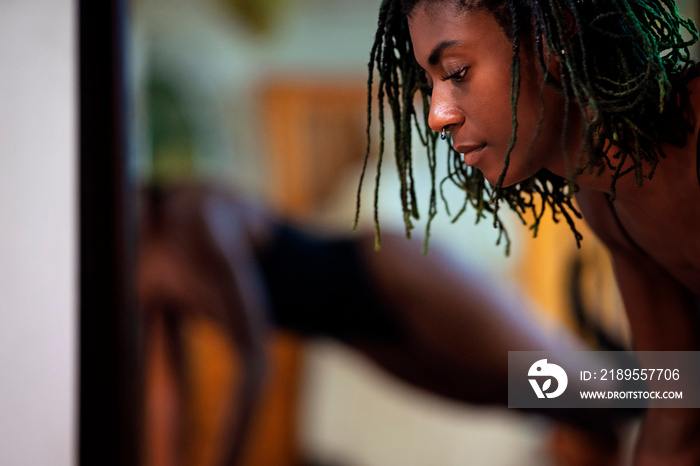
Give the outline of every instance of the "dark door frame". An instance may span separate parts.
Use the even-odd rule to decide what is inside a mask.
[[[138,465],[140,461],[141,417],[140,401],[139,334],[134,303],[135,239],[135,180],[129,164],[128,104],[126,62],[127,0],[77,0],[78,20],[79,201],[79,376],[78,453],[80,466]]]

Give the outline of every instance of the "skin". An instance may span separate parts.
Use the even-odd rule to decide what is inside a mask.
[[[617,280],[632,330],[635,349],[639,351],[700,350],[700,313],[698,307],[700,287],[700,189],[696,175],[696,144],[699,126],[697,120],[684,148],[661,143],[667,158],[660,161],[652,180],[645,180],[642,187],[636,186],[631,175],[618,180],[615,208],[622,224],[642,250],[633,246],[620,230],[607,203],[606,195],[609,191],[609,177],[583,174],[577,180],[580,190],[576,197],[585,219],[611,252]],[[491,14],[477,8],[463,9],[450,0],[430,6],[419,4],[409,16],[409,26],[416,58],[433,87],[429,124],[434,131],[451,131],[455,149],[465,153],[465,162],[480,169],[492,184],[502,171],[508,140],[512,131],[510,98],[513,45]],[[581,155],[581,120],[571,119],[565,128],[562,123],[564,100],[551,86],[546,85],[540,101],[542,73],[533,57],[532,44],[521,46],[521,92],[517,113],[520,124],[504,186],[525,180],[543,167],[563,177],[567,173],[561,146],[561,134],[566,131],[566,152],[573,167]],[[650,409],[643,423],[635,457],[635,465],[683,465],[700,464],[700,415],[693,409]],[[700,110],[700,81],[689,82],[691,106],[696,116]],[[556,78],[558,64],[556,57],[550,61],[550,71]],[[542,130],[538,135],[535,129],[543,107],[544,111]],[[569,115],[578,115],[579,109],[572,108]]]
[[[513,43],[506,36],[492,15],[485,11],[477,9],[464,10],[449,2],[444,6],[419,7],[409,20],[411,36],[428,40],[413,40],[415,56],[425,71],[432,93],[429,123],[432,129],[440,132],[444,128],[450,131],[455,149],[464,154],[466,163],[480,169],[490,183],[495,184],[503,169],[511,131],[511,68]],[[511,156],[511,165],[503,184],[507,186],[532,176],[543,166],[553,166],[558,172],[565,169],[560,153],[561,137],[536,138],[536,127],[542,111],[540,92],[543,76],[532,49],[523,46],[521,56],[521,88],[518,109],[519,125],[516,144]],[[547,85],[542,96],[545,110],[541,133],[549,135],[561,135],[564,130],[564,102],[554,89]],[[576,131],[576,125],[571,125],[570,133]],[[578,140],[574,133],[569,139]]]

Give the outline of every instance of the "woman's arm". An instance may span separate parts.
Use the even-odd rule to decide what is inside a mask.
[[[697,305],[697,297],[679,283],[651,259],[622,248],[611,250],[617,280],[631,326],[634,348],[638,351],[700,351],[700,310]],[[697,441],[700,436],[700,410],[687,408],[683,409],[656,408],[652,405],[644,418],[637,444],[635,466],[667,465],[675,466],[700,464],[700,445]],[[647,361],[640,361],[643,368]]]
[[[615,221],[603,195],[584,194],[579,201],[585,217],[592,229],[610,251],[617,283],[621,294],[632,332],[633,346],[636,351],[700,351],[700,310],[698,306],[698,298],[657,263],[626,238]],[[700,414],[698,409],[672,409],[656,408],[652,406],[645,415],[638,439],[634,465],[639,466],[666,465],[680,466],[700,464]],[[647,361],[640,361],[643,368]]]

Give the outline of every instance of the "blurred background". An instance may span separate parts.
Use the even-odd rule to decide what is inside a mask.
[[[134,83],[139,174],[144,182],[170,183],[193,178],[235,189],[237,193],[264,205],[280,217],[330,235],[349,236],[356,206],[355,197],[365,151],[367,63],[376,25],[379,1],[301,0],[180,0],[175,3],[161,0],[139,0],[132,3],[132,74]],[[407,387],[339,343],[326,339],[302,340],[278,331],[270,344],[275,355],[267,387],[248,447],[244,464],[424,465],[428,464],[539,465],[548,463],[550,433],[547,422],[503,409],[450,403]],[[508,259],[489,220],[475,225],[470,211],[455,227],[442,206],[432,229],[431,246],[448,249],[450,255],[495,281],[506,292],[522,286],[523,301],[532,300],[541,312],[542,325],[572,324],[567,281],[578,253],[570,230],[545,224],[536,243],[514,217],[505,216],[514,245]],[[379,211],[384,231],[404,231],[393,159],[389,156],[383,166]],[[589,304],[615,335],[625,339],[625,326],[606,272],[590,285],[594,302]],[[371,230],[376,150],[375,146],[363,192],[360,231]],[[421,212],[427,214],[430,182],[427,163],[418,157],[416,172]],[[590,265],[607,259],[586,234]],[[461,192],[447,188],[453,211],[459,209]],[[412,245],[420,251],[424,223],[417,224]],[[447,173],[442,159],[438,173]]]
[[[128,78],[129,166],[140,186],[164,188],[194,183],[214,187],[237,201],[282,221],[333,238],[352,238],[372,231],[376,147],[374,143],[363,188],[359,229],[352,231],[357,189],[365,153],[367,106],[367,63],[377,21],[379,0],[132,0],[128,5],[126,70]],[[77,206],[75,3],[68,1],[6,2],[0,3],[0,63],[5,75],[0,86],[0,294],[5,302],[0,316],[0,413],[0,464],[73,464],[76,460]],[[557,435],[550,421],[499,407],[467,405],[439,398],[404,384],[332,338],[307,338],[275,328],[265,334],[266,366],[248,415],[240,465],[528,465],[557,464]],[[144,404],[143,464],[219,465],[229,449],[231,399],[246,400],[238,391],[247,363],[223,316],[200,309],[198,300],[188,313],[149,312],[135,338],[141,338]],[[588,323],[623,346],[629,343],[628,331],[612,281],[608,257],[582,224],[583,247],[578,251],[572,234],[564,225],[544,224],[535,240],[516,218],[504,215],[512,243],[509,258],[489,220],[476,224],[470,211],[454,226],[441,203],[429,243],[501,289],[519,296],[532,318],[551,333],[565,327],[593,345],[600,343]],[[402,234],[404,228],[393,161],[388,156],[383,165],[378,208],[383,231]],[[426,161],[415,166],[421,213],[427,215],[430,180]],[[132,277],[140,293],[150,277],[163,278],[168,272],[141,264]],[[418,221],[409,244],[420,252],[425,224]],[[148,223],[152,198],[142,198],[137,210],[144,225]],[[446,188],[453,212],[460,206],[461,192]],[[678,3],[687,15],[696,16],[696,1]],[[187,276],[178,285],[184,294],[196,279]],[[251,287],[238,283],[244,302]],[[441,159],[437,173],[446,172]],[[377,142],[377,125],[370,131]]]

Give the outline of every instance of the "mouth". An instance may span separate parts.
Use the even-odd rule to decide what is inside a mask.
[[[478,145],[462,145],[454,147],[455,150],[462,154],[465,164],[469,166],[474,166],[478,161],[480,157],[482,151],[486,146],[486,144],[480,144]]]

